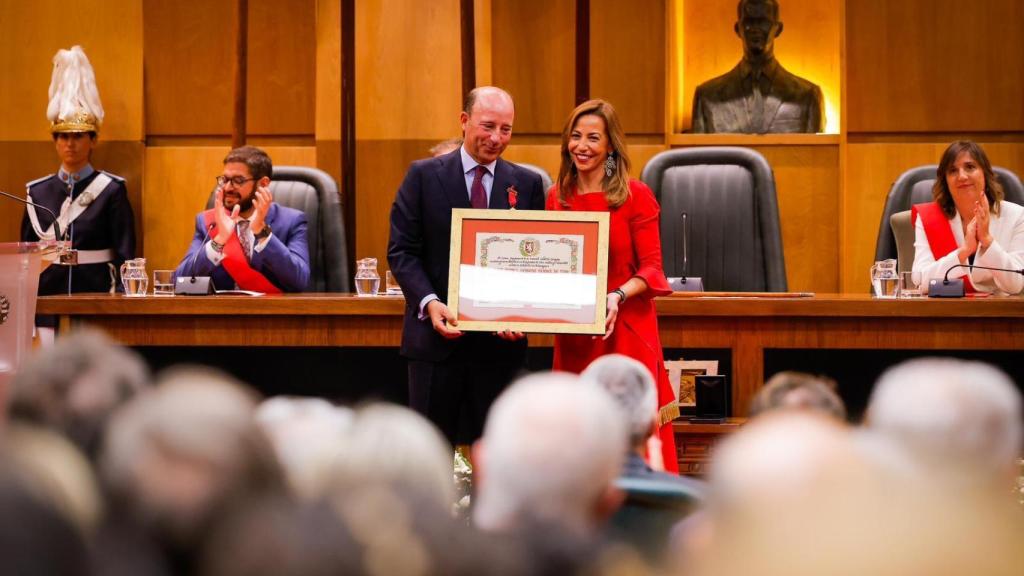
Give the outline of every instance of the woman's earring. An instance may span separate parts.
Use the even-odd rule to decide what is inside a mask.
[[[605,168],[606,176],[611,177],[616,168],[616,163],[614,157],[614,152],[610,152],[607,157],[605,163]]]

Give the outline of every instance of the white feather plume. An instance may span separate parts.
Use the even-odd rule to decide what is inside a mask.
[[[97,87],[93,69],[86,55],[80,46],[76,45],[69,50],[60,49],[54,57],[54,65],[49,92],[49,103],[46,116],[52,122],[68,118],[79,110],[83,110],[95,116],[99,125],[103,122],[104,113]]]

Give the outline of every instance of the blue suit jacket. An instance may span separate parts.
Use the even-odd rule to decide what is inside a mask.
[[[272,227],[272,236],[261,252],[254,251],[249,266],[261,273],[272,283],[285,292],[300,292],[307,289],[310,273],[307,238],[307,219],[303,212],[273,203],[268,212],[265,222]],[[206,235],[206,228],[202,212],[197,215],[194,237],[187,253],[177,267],[175,276],[211,276],[216,290],[234,289],[235,283],[223,265],[214,266],[206,256],[203,239]]]
[[[433,292],[444,303],[448,295],[449,254],[451,241],[451,211],[455,208],[471,208],[459,149],[443,156],[413,162],[398,191],[391,210],[388,260],[391,271],[401,286],[406,302],[401,349],[402,355],[417,360],[440,361],[446,359],[458,346],[484,344],[490,352],[500,354],[503,350],[516,351],[525,346],[525,339],[518,342],[508,343],[488,333],[468,333],[455,340],[446,340],[435,332],[429,320],[419,320],[419,302]],[[507,189],[513,185],[518,192],[517,209],[543,210],[545,201],[544,190],[538,174],[498,158],[489,203],[490,209],[509,209]]]

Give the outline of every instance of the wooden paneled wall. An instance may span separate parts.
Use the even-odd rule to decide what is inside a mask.
[[[826,141],[750,143],[772,162],[777,180],[790,285],[793,290],[864,292],[884,198],[892,181],[911,166],[934,162],[948,141],[967,136],[983,143],[995,163],[1024,174],[1024,40],[1015,28],[1024,20],[1024,5],[1018,0],[900,0],[782,0],[783,34],[776,40],[776,52],[785,67],[820,84],[825,91],[831,128],[842,131]],[[234,0],[84,0],[76,2],[0,0],[0,60],[6,75],[0,86],[0,189],[19,193],[25,182],[57,169],[44,112],[52,57],[58,48],[82,43],[94,65],[107,114],[95,165],[126,176],[150,269],[174,266],[190,237],[195,213],[202,208],[229,143],[232,107]],[[460,135],[461,80],[459,0],[359,0],[355,9],[356,66],[356,188],[346,201],[355,206],[357,233],[352,255],[378,257],[383,272],[390,203],[409,164],[438,140]],[[686,134],[695,85],[730,69],[740,59],[741,45],[733,33],[736,0],[590,0],[590,96],[608,98],[621,111],[637,176],[651,156],[671,146],[703,144]],[[269,147],[276,163],[316,165],[341,178],[341,0],[249,0],[248,123],[250,142]],[[516,132],[505,158],[537,164],[557,175],[561,128],[575,101],[576,0],[474,0],[478,83],[502,85],[517,98]],[[6,205],[0,212],[0,241],[16,240],[22,209]],[[681,61],[677,87],[669,84],[672,59]],[[668,34],[674,25],[682,32],[677,42]]]

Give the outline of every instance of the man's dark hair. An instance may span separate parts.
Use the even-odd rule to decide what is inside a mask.
[[[273,168],[271,158],[262,150],[253,146],[243,146],[231,150],[224,159],[223,164],[232,163],[243,163],[247,165],[250,171],[252,177],[258,180],[264,177],[272,178]]]

